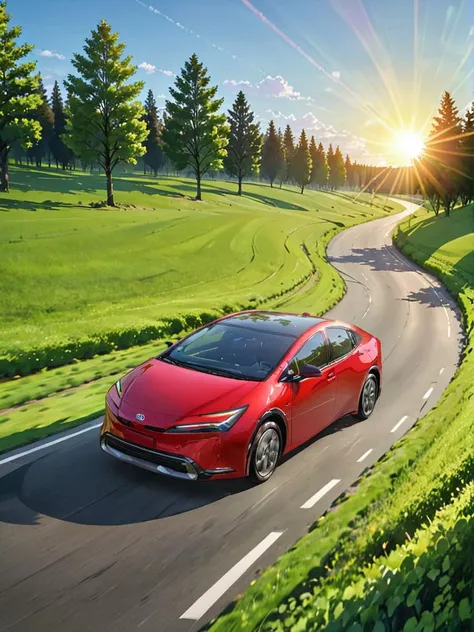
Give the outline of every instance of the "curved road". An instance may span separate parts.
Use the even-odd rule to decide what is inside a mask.
[[[329,247],[329,258],[346,280],[349,292],[328,316],[354,322],[382,339],[384,362],[384,390],[373,416],[364,423],[345,418],[282,464],[268,483],[254,488],[243,481],[188,483],[168,479],[122,464],[106,456],[99,450],[97,423],[58,437],[0,457],[0,630],[15,632],[81,632],[85,630],[175,632],[197,630],[243,590],[259,571],[287,550],[330,505],[332,501],[433,406],[453,376],[459,357],[462,333],[455,305],[437,281],[416,269],[391,246],[390,232],[402,217],[416,209],[406,202],[407,212],[350,229],[338,235]]]

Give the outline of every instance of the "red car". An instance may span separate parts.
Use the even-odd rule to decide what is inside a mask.
[[[281,456],[293,450],[319,433],[337,419],[349,413],[365,419],[371,415],[381,390],[382,364],[380,340],[355,326],[308,315],[249,311],[227,316],[202,327],[168,348],[165,352],[134,369],[112,387],[107,394],[105,418],[101,430],[101,446],[104,451],[122,460],[149,470],[184,479],[250,477],[259,483],[268,480],[273,473]]]

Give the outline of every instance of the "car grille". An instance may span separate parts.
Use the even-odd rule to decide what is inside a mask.
[[[105,437],[105,444],[111,448],[129,456],[153,463],[185,474],[189,471],[184,460],[179,457],[170,456],[164,453],[153,451],[114,437],[113,435],[107,434]]]

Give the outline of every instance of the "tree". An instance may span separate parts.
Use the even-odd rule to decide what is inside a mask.
[[[59,85],[57,81],[55,81],[52,92],[51,99],[51,107],[53,114],[53,127],[51,141],[51,150],[57,169],[61,163],[61,165],[64,171],[69,161],[70,151],[63,141],[63,136],[66,131],[66,121],[62,97]]]
[[[345,163],[344,161],[345,171],[345,175],[348,187],[352,189],[353,187],[353,174],[352,163],[349,154],[346,154]]]
[[[41,100],[38,106],[32,113],[32,118],[40,124],[41,128],[41,139],[35,141],[31,147],[27,151],[28,157],[35,161],[37,167],[41,167],[43,158],[47,155],[50,156],[50,150],[54,120],[54,116],[51,108],[48,102],[47,94],[40,75],[38,85],[38,87],[36,91]]]
[[[320,158],[318,152],[318,148],[316,144],[314,136],[312,136],[310,141],[309,150],[311,158],[311,163],[312,165],[310,179],[310,183],[314,185],[315,183],[315,179],[316,173],[315,169],[317,166],[319,158]]]
[[[227,147],[227,155],[224,159],[224,164],[225,168],[230,175],[238,179],[238,195],[242,195],[242,180],[258,170],[260,160],[261,144],[261,137],[259,125],[254,122],[254,115],[249,105],[243,92],[241,90],[238,94],[231,110],[228,111],[228,119],[230,130],[229,143]]]
[[[148,131],[148,135],[145,141],[145,153],[143,157],[144,165],[148,165],[156,177],[159,169],[165,164],[165,157],[162,146],[162,136],[163,126],[159,116],[155,98],[151,89],[149,89],[144,105],[145,114],[144,119]]]
[[[271,187],[273,187],[273,183],[284,165],[284,159],[283,150],[273,120],[271,120],[263,142],[261,164],[260,172],[262,177],[268,179],[270,182]]]
[[[328,183],[332,190],[335,188],[333,183],[334,179],[335,167],[335,157],[334,150],[331,143],[327,152],[328,174]]]
[[[312,166],[311,157],[308,145],[305,131],[302,130],[297,147],[296,148],[292,164],[292,170],[295,179],[301,188],[301,194],[303,194],[305,187],[310,181]]]
[[[136,66],[132,65],[130,56],[122,58],[126,45],[118,42],[118,34],[112,32],[110,25],[103,19],[85,42],[84,55],[75,53],[71,62],[79,75],[69,74],[65,83],[68,93],[68,100],[66,134],[64,140],[67,146],[82,160],[88,163],[98,162],[105,172],[107,184],[107,205],[115,206],[114,199],[112,175],[114,169],[120,161],[136,164],[136,159],[145,152],[144,142],[147,136],[146,124],[141,118],[144,112],[141,103],[136,100],[144,85],[141,81],[128,83],[136,71]]]
[[[202,200],[201,179],[208,171],[222,168],[226,150],[228,132],[225,115],[217,113],[225,100],[216,98],[217,86],[209,87],[210,79],[206,68],[199,61],[197,55],[193,54],[185,64],[175,82],[175,87],[169,89],[174,101],[166,101],[167,114],[163,135],[165,153],[176,166],[180,170],[190,166],[195,175],[197,186],[196,200]]]
[[[329,173],[329,169],[326,157],[322,143],[319,143],[316,153],[313,160],[312,169],[312,173],[311,178],[312,182],[320,188],[322,188],[327,185]]]
[[[333,190],[341,187],[344,185],[346,177],[346,172],[344,164],[344,159],[340,150],[338,145],[333,157],[331,159],[329,177],[329,184]],[[331,145],[329,149],[332,149]],[[329,157],[328,160],[329,163]]]
[[[283,142],[283,148],[285,164],[285,180],[289,183],[292,179],[291,166],[295,149],[294,136],[290,125],[287,125],[284,133]]]
[[[32,117],[35,110],[40,105],[41,99],[38,93],[39,75],[33,75],[36,66],[35,62],[21,62],[34,47],[28,44],[18,45],[16,41],[21,34],[21,26],[8,27],[12,16],[6,12],[6,2],[0,2],[0,191],[9,191],[8,168],[9,153],[13,145],[18,141],[26,148],[30,147],[33,142],[39,140],[41,136],[41,124]]]
[[[420,161],[422,177],[422,185],[435,213],[438,214],[441,205],[444,209],[447,217],[457,202],[459,194],[462,175],[461,153],[460,148],[462,129],[460,117],[454,100],[448,92],[444,92],[438,113],[434,118],[429,138],[426,144],[424,155]]]
[[[463,206],[474,201],[474,102],[472,102],[471,107],[467,109],[463,122],[463,133],[460,144],[462,159],[462,179],[460,193]]]

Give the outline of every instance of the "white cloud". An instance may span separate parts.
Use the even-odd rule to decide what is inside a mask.
[[[224,86],[235,92],[240,90],[244,90],[249,93],[269,98],[277,98],[310,102],[314,100],[310,97],[306,97],[296,90],[280,75],[274,76],[269,75],[258,83],[254,84],[247,80],[237,81],[233,79],[224,81]]]
[[[332,92],[332,88],[330,87],[326,87],[324,90],[325,92],[330,93]]]
[[[339,80],[341,76],[341,72],[339,71],[333,71],[332,70],[331,75],[334,79]]]
[[[154,65],[147,62],[143,62],[137,66],[139,67],[138,68],[142,69],[148,74],[153,74],[158,72],[163,74],[164,75],[169,77],[174,75],[175,74],[171,71],[158,68]]]
[[[55,58],[59,60],[65,60],[65,56],[63,54],[52,51],[48,49],[44,49],[39,51],[39,56],[50,58]]]

